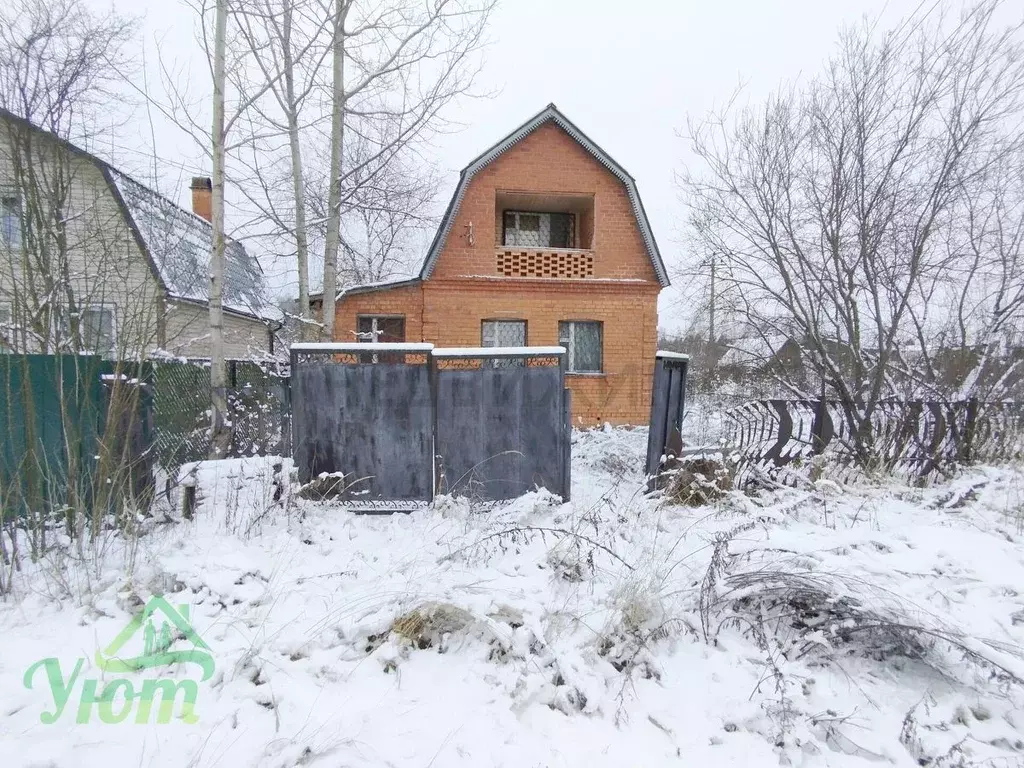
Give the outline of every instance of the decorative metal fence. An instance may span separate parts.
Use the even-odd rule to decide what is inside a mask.
[[[1012,402],[984,402],[974,399],[965,401],[886,400],[880,403],[870,418],[870,458],[880,466],[924,478],[960,463],[1024,459],[1024,405]],[[747,402],[726,412],[728,424],[726,442],[738,462],[740,485],[762,475],[785,483],[796,479],[793,472],[817,455],[844,466],[853,468],[860,458],[855,431],[856,421],[839,401],[770,399]]]

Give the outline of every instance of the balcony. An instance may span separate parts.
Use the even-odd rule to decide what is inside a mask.
[[[495,198],[495,274],[504,277],[566,279],[586,279],[594,276],[594,199],[592,195],[570,194],[552,194],[498,191]]]
[[[496,274],[505,277],[567,279],[586,279],[594,276],[594,251],[586,249],[526,247],[517,246],[496,246]]]

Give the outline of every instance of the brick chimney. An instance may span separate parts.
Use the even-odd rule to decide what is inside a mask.
[[[199,216],[208,221],[212,221],[212,181],[210,177],[193,177],[191,182],[192,200],[192,208],[194,213]]]

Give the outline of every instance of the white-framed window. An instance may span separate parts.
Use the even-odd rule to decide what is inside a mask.
[[[13,313],[10,306],[5,304],[0,304],[0,353],[9,352],[12,346],[6,342],[12,338]]]
[[[598,321],[560,321],[559,326],[559,344],[567,349],[567,372],[572,373],[602,373],[602,340],[603,332],[602,323]]]
[[[21,246],[21,208],[19,196],[6,192],[0,192],[0,242],[11,247]]]
[[[521,347],[527,345],[527,322],[523,320],[483,320],[481,324],[481,347]],[[501,368],[522,367],[525,363],[523,358],[492,359],[490,367]]]
[[[116,351],[117,340],[116,333],[116,316],[115,307],[111,305],[91,305],[81,309],[79,328],[84,349],[101,354],[107,354]]]
[[[575,215],[568,213],[555,213],[520,211],[505,211],[503,215],[503,245],[542,248],[575,248]]]
[[[516,347],[527,346],[527,323],[523,320],[483,320],[481,326],[481,347]]]

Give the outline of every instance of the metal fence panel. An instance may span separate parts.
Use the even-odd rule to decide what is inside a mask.
[[[158,464],[171,478],[184,463],[208,459],[210,444],[210,408],[211,394],[209,361],[200,359],[154,363],[154,415]],[[226,360],[229,386],[227,395],[232,427],[232,438],[228,456],[283,455],[288,452],[287,440],[289,431],[288,377],[278,364],[239,360]]]
[[[97,490],[106,498],[111,487],[117,488],[115,495],[130,494],[132,499],[142,504],[152,488],[150,427],[145,385],[149,369],[136,363],[113,363],[96,356],[78,355],[0,355],[0,513],[43,515],[70,505],[91,509]],[[109,498],[115,507],[123,499]]]
[[[920,479],[961,463],[1024,459],[1024,408],[1017,402],[988,403],[975,400],[946,402],[914,400],[887,400],[878,402],[871,416],[872,458],[881,466]],[[786,483],[798,481],[801,466],[814,455],[824,455],[830,463],[857,472],[858,451],[853,427],[855,420],[839,400],[772,400],[754,400],[726,411],[729,427],[728,442],[738,462],[737,483],[741,485],[764,476]]]
[[[352,495],[359,500],[429,500],[432,495],[432,417],[429,369],[427,365],[407,365],[403,363],[351,364],[332,362],[303,362],[292,367],[292,441],[300,482],[307,482],[323,473],[344,473]]]
[[[512,498],[538,486],[565,496],[564,445],[568,438],[563,427],[563,388],[560,369],[556,367],[509,367],[491,368],[482,366],[475,369],[437,370],[437,453],[443,476],[438,491],[493,500]]]

